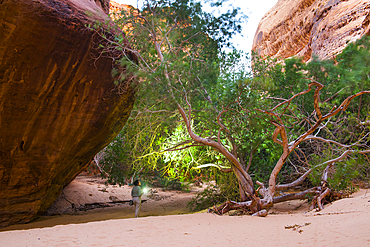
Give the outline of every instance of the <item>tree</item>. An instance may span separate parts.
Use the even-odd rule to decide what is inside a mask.
[[[102,53],[129,51],[137,55],[138,63],[134,62],[123,54],[119,62],[125,72],[117,76],[122,80],[129,71],[139,78],[138,92],[148,99],[144,108],[171,113],[174,106],[191,139],[180,143],[169,149],[173,151],[196,146],[210,147],[222,155],[227,162],[224,166],[213,164],[223,172],[233,172],[239,183],[241,202],[228,202],[215,210],[220,213],[239,208],[245,208],[259,215],[264,215],[267,209],[277,202],[305,197],[308,193],[314,194],[318,191],[315,201],[321,209],[321,200],[331,191],[326,186],[329,167],[351,153],[365,154],[370,152],[367,144],[367,135],[353,144],[347,145],[315,135],[313,133],[323,127],[324,122],[348,108],[349,103],[355,98],[370,93],[370,91],[362,91],[346,98],[338,107],[334,107],[323,114],[320,104],[320,95],[323,85],[313,79],[309,79],[308,89],[295,93],[287,99],[279,98],[281,102],[274,106],[262,99],[270,97],[269,93],[251,88],[254,80],[249,80],[243,72],[228,74],[229,69],[238,57],[238,53],[230,54],[233,62],[227,66],[225,57],[219,54],[219,48],[228,41],[232,34],[240,29],[237,11],[232,11],[217,17],[203,12],[199,3],[188,0],[181,1],[145,1],[146,5],[142,10],[132,9],[129,15],[123,11],[117,21],[120,29],[125,31],[131,47],[124,46],[125,38],[121,33],[113,38],[105,34],[104,25],[95,32],[111,45],[102,48]],[[313,170],[309,170],[294,182],[282,185],[277,185],[277,177],[290,154],[297,151],[301,142],[317,140],[340,147],[340,156],[324,162],[318,166],[328,166],[323,175],[323,185],[300,193],[275,198],[276,191],[292,187],[303,181]],[[273,127],[273,142],[281,146],[282,153],[278,158],[270,174],[267,187],[261,182],[255,181],[260,186],[257,190],[249,172],[253,154],[270,131],[265,127],[269,120]],[[314,103],[311,107],[313,113],[308,116],[302,115],[291,115],[300,104],[295,100],[308,95]],[[288,124],[298,124],[302,118],[305,124],[300,133]],[[231,94],[225,96],[217,89],[221,84],[224,89],[229,87]],[[297,80],[296,73],[285,73],[287,80]],[[261,134],[251,134],[251,129],[259,130],[264,129]],[[287,131],[290,127],[296,131],[289,136]],[[293,71],[302,71],[301,67],[292,66]],[[250,150],[248,162],[245,154],[245,150]],[[159,99],[151,94],[161,95]],[[196,132],[193,123],[198,127]],[[256,116],[261,120],[255,121]],[[280,70],[275,69],[278,75]]]
[[[208,90],[212,90],[216,83],[219,72],[219,62],[218,53],[221,46],[227,46],[228,37],[234,32],[240,31],[240,23],[246,18],[235,10],[231,10],[217,17],[203,12],[199,3],[187,1],[145,1],[146,4],[142,10],[134,9],[127,10],[114,14],[112,18],[116,21],[119,30],[113,28],[105,23],[97,23],[93,28],[97,30],[96,34],[103,40],[110,42],[108,47],[98,43],[98,48],[102,50],[101,56],[109,56],[129,49],[140,56],[138,63],[123,55],[117,62],[122,69],[113,70],[112,74],[117,78],[116,83],[119,88],[121,80],[133,75],[140,79],[137,88],[137,102],[127,123],[121,134],[125,140],[114,142],[124,155],[111,155],[115,162],[125,163],[135,169],[122,168],[118,170],[140,170],[163,165],[160,160],[156,159],[158,153],[152,152],[160,147],[164,136],[177,128],[178,115],[173,113],[177,111],[174,102],[182,98],[182,91],[186,91],[198,103],[199,115],[204,115],[208,106],[204,105]],[[116,172],[111,177],[117,182],[124,182],[119,178],[126,174]],[[132,131],[139,128],[156,130],[156,134],[152,131]],[[108,161],[106,167],[109,174],[112,162]],[[131,48],[125,47],[126,39],[130,42]],[[133,137],[138,145],[132,145]],[[109,33],[116,33],[115,38]],[[120,30],[125,30],[123,34]]]
[[[369,94],[370,91],[363,91],[348,97],[337,107],[332,108],[329,112],[323,114],[319,105],[320,99],[320,95],[323,85],[315,81],[308,85],[308,89],[294,95],[290,98],[281,102],[270,110],[258,110],[272,117],[271,123],[276,127],[273,136],[274,142],[282,146],[283,151],[279,159],[271,173],[268,183],[267,189],[263,183],[257,181],[257,185],[261,186],[257,189],[262,198],[257,197],[245,202],[238,203],[234,202],[228,202],[215,210],[218,212],[223,213],[235,208],[245,207],[249,208],[256,213],[262,209],[269,208],[274,203],[294,199],[303,199],[309,193],[317,193],[314,203],[317,203],[319,208],[322,209],[321,200],[331,191],[327,186],[327,174],[330,167],[342,160],[349,154],[365,154],[370,153],[369,145],[367,145],[368,139],[368,135],[366,135],[355,143],[350,145],[346,145],[329,139],[325,139],[313,133],[319,129],[323,122],[327,120],[341,112],[346,110],[351,101],[355,98],[364,94]],[[288,184],[278,185],[276,183],[277,177],[290,154],[298,148],[303,141],[318,140],[323,142],[332,144],[340,148],[340,156],[326,161],[318,166],[326,166],[322,179],[322,186],[310,189],[301,193],[290,194],[278,197],[275,197],[275,192],[281,190],[291,188],[300,184],[312,172],[312,168],[295,181]],[[309,128],[297,137],[292,136],[288,137],[288,130],[287,121],[283,121],[287,116],[286,111],[295,98],[301,95],[307,94],[315,88],[313,98],[314,112],[313,116],[314,120],[308,118],[303,120],[311,122]],[[296,116],[293,116],[293,119],[298,120]],[[281,139],[278,139],[279,135]]]
[[[355,94],[367,88],[368,88],[368,76],[370,69],[366,56],[369,52],[369,37],[366,36],[352,44],[349,44],[345,50],[334,59],[321,61],[316,59],[306,64],[302,63],[301,60],[296,58],[285,60],[283,64],[276,64],[268,59],[261,60],[255,62],[257,71],[255,73],[256,86],[254,88],[270,92],[268,97],[270,101],[277,101],[291,97],[293,90],[303,90],[309,82],[308,77],[321,83],[326,86],[320,91],[322,95],[320,105],[322,111],[330,111],[334,106],[338,106],[348,95]],[[369,105],[369,97],[365,97],[361,95],[356,99],[354,99],[345,112],[329,118],[318,130],[321,137],[333,139],[345,144],[355,143],[358,139],[364,136],[369,132],[366,123],[368,119]],[[311,141],[308,143],[301,143],[299,153],[305,152],[305,158],[301,153],[300,158],[303,160],[307,159],[307,163],[314,164],[336,155],[331,146],[315,141]],[[361,177],[368,180],[368,162],[366,156],[363,156],[364,160],[358,159],[350,164],[349,160],[336,165],[337,171],[341,170],[345,173],[352,175],[356,169]],[[314,111],[313,104],[311,104],[312,94],[300,95],[293,113],[303,119],[312,119],[311,115]],[[299,156],[295,155],[289,158],[288,164],[298,173],[304,173],[309,167],[299,160]],[[303,126],[295,125],[295,131],[300,134],[299,129],[310,123],[309,121],[301,122]],[[317,184],[317,177],[313,179],[311,174],[311,181]],[[343,189],[344,183],[339,183]],[[257,55],[253,58],[257,59]]]

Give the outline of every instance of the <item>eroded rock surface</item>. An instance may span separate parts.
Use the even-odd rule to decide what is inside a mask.
[[[327,59],[332,57],[342,51],[348,42],[356,40],[366,34],[369,34],[370,12],[370,1],[366,0],[349,0],[345,1],[337,0],[279,0],[275,6],[266,14],[260,22],[254,38],[252,50],[263,56],[270,56],[274,58],[283,59],[293,56],[303,57],[306,62],[315,54],[320,59]]]
[[[11,224],[28,222],[50,206],[59,195],[63,187],[71,181],[104,146],[108,144],[121,129],[126,121],[132,108],[134,100],[133,90],[129,87],[119,94],[111,76],[112,59],[101,57],[97,60],[92,57],[99,57],[100,51],[92,48],[97,41],[93,33],[86,28],[86,24],[107,18],[109,0],[17,0],[0,0],[0,227]]]
[[[134,7],[130,5],[122,4],[118,3],[112,0],[110,2],[109,12],[112,14],[115,13],[115,14],[119,14],[123,11],[127,11],[127,12]]]

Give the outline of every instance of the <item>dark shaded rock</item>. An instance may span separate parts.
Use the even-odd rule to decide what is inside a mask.
[[[92,48],[97,41],[93,33],[86,28],[85,24],[106,18],[106,14],[94,1],[86,0],[0,0],[0,228],[9,224],[29,222],[50,206],[59,195],[63,187],[67,184],[85,167],[95,154],[110,142],[121,129],[126,121],[132,108],[134,100],[133,90],[128,86],[125,91],[119,94],[111,76],[113,64],[110,58],[91,59],[98,56],[100,51]],[[103,8],[109,7],[109,1],[99,1]]]

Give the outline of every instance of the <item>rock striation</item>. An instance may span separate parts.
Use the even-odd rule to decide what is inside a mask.
[[[128,12],[134,7],[130,5],[122,4],[118,3],[112,0],[110,2],[109,8],[109,12],[112,14],[114,13],[119,15],[122,11],[124,11]]]
[[[275,6],[264,16],[260,22],[254,38],[252,50],[262,56],[268,56],[279,59],[283,59],[294,56],[303,57],[304,61],[310,60],[312,56],[316,56],[320,59],[327,59],[332,57],[341,52],[349,42],[355,41],[364,35],[370,33],[370,1],[364,0],[279,0]]]
[[[50,206],[59,195],[62,189],[66,185],[86,166],[96,153],[109,143],[121,129],[127,120],[134,102],[134,93],[128,82],[123,92],[114,85],[111,71],[114,65],[111,58],[100,56],[100,50],[95,48],[98,41],[96,35],[86,28],[87,24],[108,18],[109,0],[99,0],[95,2],[90,0],[0,0],[0,227],[12,224],[29,222]]]

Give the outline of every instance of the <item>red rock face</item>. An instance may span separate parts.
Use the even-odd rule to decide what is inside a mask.
[[[110,0],[109,11],[110,13],[114,13],[118,14],[121,13],[122,10],[127,11],[131,11],[129,10],[133,8],[134,7],[130,5],[122,4],[118,3],[112,0],[111,2]]]
[[[364,35],[369,33],[370,13],[370,2],[367,0],[349,0],[345,1],[335,0],[279,0],[277,4],[266,14],[260,22],[254,38],[252,49],[262,56],[270,56],[274,58],[283,59],[293,56],[303,57],[306,62],[315,54],[320,59],[328,59],[341,52],[345,47],[347,43],[358,39]]]
[[[113,82],[111,71],[113,66],[112,59],[102,57],[95,59],[101,52],[92,48],[97,41],[85,25],[108,17],[102,8],[106,10],[109,2],[101,1],[98,5],[92,0],[0,0],[0,227],[11,224],[28,222],[49,207],[61,192],[62,188],[72,180],[102,148],[110,142],[121,129],[126,121],[132,108],[134,100],[133,90],[127,87],[125,91],[119,93]]]

